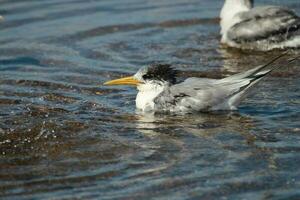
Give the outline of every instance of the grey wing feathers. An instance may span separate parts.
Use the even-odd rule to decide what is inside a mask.
[[[233,26],[229,31],[228,34],[229,39],[238,42],[249,42],[258,40],[265,39],[271,35],[273,40],[278,41],[286,40],[293,35],[300,33],[300,18],[292,11],[286,8],[279,7],[275,6],[263,6],[254,8],[249,11],[240,13],[238,17],[242,20],[242,21]]]
[[[155,104],[157,105],[157,109],[173,110],[179,109],[180,111],[191,110],[197,111],[218,110],[228,110],[235,109],[250,88],[252,87],[270,72],[280,66],[273,63],[286,55],[285,53],[277,57],[276,57],[264,65],[259,66],[248,71],[224,78],[219,80],[215,79],[190,78],[183,82],[172,86],[159,95],[155,100]],[[287,61],[286,64],[287,64],[299,58],[295,58]]]
[[[297,56],[291,59],[284,60],[284,63],[276,64],[275,62],[283,58],[288,54],[284,53],[274,58],[267,63],[250,70],[219,80],[219,84],[228,85],[226,86],[231,87],[233,88],[231,94],[229,95],[228,104],[234,107],[238,105],[245,95],[249,93],[249,89],[251,88],[263,78],[268,74],[279,67],[286,65],[300,58],[300,56]]]
[[[216,105],[218,100],[223,101],[217,97],[220,96],[221,98],[225,97],[225,91],[220,87],[216,87],[217,80],[215,79],[190,78],[183,82],[175,85],[166,90],[158,96],[155,100],[155,104],[160,107],[160,109],[166,108],[166,110],[170,110],[181,111],[185,111],[190,110],[197,111],[211,110],[212,105]]]
[[[274,63],[288,54],[284,53],[274,58],[267,63],[254,68],[249,70],[245,72],[239,73],[229,77],[221,79],[217,82],[222,85],[225,85],[230,88],[232,88],[231,91],[230,96],[229,94],[228,104],[234,107],[238,105],[242,99],[248,92],[250,88],[251,88],[258,82],[268,74],[277,68],[281,66],[282,65],[277,65]],[[286,64],[288,64],[293,61],[299,58],[297,57],[287,61]]]

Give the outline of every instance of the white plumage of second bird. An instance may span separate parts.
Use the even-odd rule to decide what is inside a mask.
[[[230,46],[245,49],[253,49],[265,51],[273,49],[294,48],[300,47],[300,18],[291,10],[285,7],[279,6],[263,6],[253,7],[254,0],[225,0],[220,14],[221,22],[220,21],[221,29],[221,33],[222,37],[221,42]]]

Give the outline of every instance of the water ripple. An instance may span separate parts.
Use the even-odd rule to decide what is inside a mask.
[[[186,2],[179,0],[155,1],[135,0],[117,1],[105,0],[101,1],[65,0],[42,1],[2,0],[0,13],[6,19],[0,23],[0,155],[0,197],[4,199],[192,199],[299,199],[300,162],[299,89],[299,60],[289,66],[283,66],[255,88],[252,96],[246,99],[237,112],[225,113],[197,113],[189,115],[146,115],[135,111],[135,88],[125,87],[106,87],[102,85],[104,81],[133,74],[143,65],[158,61],[168,63],[180,70],[179,80],[191,76],[198,77],[221,78],[263,63],[281,52],[275,51],[266,53],[242,51],[219,46],[219,12],[222,2],[193,0]],[[297,0],[289,0],[281,3],[300,11]],[[294,56],[300,52],[294,49],[290,54]]]

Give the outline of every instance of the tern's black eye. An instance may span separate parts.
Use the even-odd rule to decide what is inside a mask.
[[[149,74],[146,74],[141,77],[145,80],[153,78],[153,76]]]

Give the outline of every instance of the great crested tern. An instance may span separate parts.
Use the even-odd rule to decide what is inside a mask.
[[[228,46],[246,49],[252,49],[265,51],[273,49],[294,48],[300,47],[300,18],[291,10],[287,8],[278,6],[265,6],[253,7],[253,0],[226,0],[220,13],[221,23],[220,21],[221,29],[221,43],[227,44]]]
[[[130,85],[137,86],[138,92],[136,99],[136,108],[145,112],[169,112],[186,113],[198,111],[206,112],[220,110],[235,110],[240,102],[248,93],[250,88],[251,88],[269,73],[278,67],[274,62],[287,54],[283,54],[269,61],[267,64],[261,65],[250,70],[240,73],[221,79],[199,78],[191,77],[180,83],[176,83],[176,75],[177,71],[172,68],[169,64],[155,64],[141,68],[135,75],[110,81],[104,83],[104,85]],[[285,65],[295,60],[296,58],[287,61]]]

